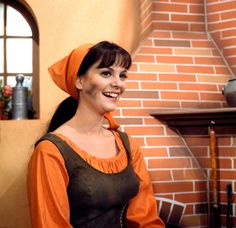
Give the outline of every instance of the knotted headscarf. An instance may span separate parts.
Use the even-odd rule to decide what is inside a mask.
[[[75,87],[76,80],[78,76],[78,71],[84,58],[94,44],[84,44],[75,49],[67,56],[57,62],[50,67],[49,66],[48,70],[55,84],[61,89],[73,97],[78,100],[79,96],[76,86]],[[104,117],[108,120],[110,129],[116,129],[120,126],[115,122],[111,113],[105,113]]]

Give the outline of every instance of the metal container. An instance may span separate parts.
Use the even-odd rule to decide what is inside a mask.
[[[25,75],[19,74],[17,75],[16,76],[16,82],[17,82],[15,87],[13,87],[12,102],[12,119],[20,120],[23,119],[28,119],[28,110],[27,106],[28,94],[28,88],[23,86],[24,76]]]
[[[228,105],[232,107],[236,107],[236,79],[232,79],[230,80],[229,80],[227,84],[223,86],[222,91],[222,93],[225,97]]]

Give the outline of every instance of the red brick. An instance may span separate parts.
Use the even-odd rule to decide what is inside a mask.
[[[168,156],[167,149],[166,147],[149,148],[145,147],[146,148],[142,148],[142,152],[144,157],[166,157]]]
[[[200,23],[196,24],[190,24],[190,31],[195,32],[200,32],[205,31],[205,24],[203,23]]]
[[[150,81],[157,80],[157,75],[154,73],[150,73],[134,72],[129,72],[128,75],[128,80],[139,80],[137,81],[143,80],[147,81],[152,80]]]
[[[157,119],[150,116],[148,118],[147,116],[143,118],[144,122],[144,125],[162,125],[162,123],[158,120]],[[151,111],[150,114],[151,116]]]
[[[201,192],[204,191],[205,193],[206,194],[207,194],[208,188],[208,180],[204,181],[195,181],[194,184],[194,189],[196,192],[201,191]],[[203,175],[205,173],[202,169]]]
[[[118,107],[141,107],[141,101],[139,100],[129,100],[125,99],[127,100],[120,100],[118,104]]]
[[[152,146],[156,146],[160,145],[165,146],[163,145],[170,146],[178,146],[182,145],[183,146],[184,144],[181,138],[177,137],[147,137],[146,140],[148,145]]]
[[[225,100],[224,96],[220,93],[207,93],[201,92],[200,95],[200,99],[203,100],[214,100],[223,101]]]
[[[164,21],[168,21],[169,19],[169,14],[156,12],[153,12],[152,16],[153,20]]]
[[[236,148],[234,147],[224,147],[220,146],[216,149],[218,149],[218,155],[221,157],[236,157]]]
[[[134,62],[136,63],[141,62],[149,62],[154,63],[155,61],[154,56],[150,55],[142,55],[144,54],[140,55],[138,55],[140,54],[136,55],[133,61]]]
[[[137,64],[132,64],[129,70],[132,71],[137,71],[138,67],[137,69]]]
[[[234,180],[235,178],[235,170],[228,171],[227,169],[227,171],[221,170],[222,171],[218,172],[218,176],[220,180]]]
[[[200,215],[191,215],[183,217],[182,221],[181,222],[181,227],[207,227],[205,226],[209,223],[207,214],[202,214],[204,215],[198,214]]]
[[[231,137],[225,137],[227,136],[223,137],[217,137],[217,146],[231,146],[232,145],[231,142]]]
[[[172,4],[167,3],[155,2],[153,2],[153,11],[164,12],[180,12],[187,13],[188,7],[187,9],[187,5],[181,4],[176,4],[170,3]]]
[[[174,180],[203,180],[207,178],[205,176],[201,169],[184,169],[180,170],[172,170]]]
[[[159,74],[159,80],[162,81],[175,81],[180,82],[178,81],[182,82],[180,81],[189,82],[196,82],[196,77],[195,75],[183,74]]]
[[[141,82],[141,89],[151,89],[166,90],[164,89],[169,90],[176,90],[177,88],[177,83],[170,83],[158,82],[152,83],[154,82]]]
[[[153,186],[154,191],[159,194],[162,193],[168,193],[175,192],[173,193],[184,192],[189,192],[193,191],[193,183],[191,182],[187,182],[187,181],[185,182],[171,182],[158,184],[154,183]]]
[[[235,5],[234,4],[234,8],[231,8],[235,10],[229,12],[223,12],[225,11],[221,12],[221,20],[234,19],[235,17],[236,12],[235,9]]]
[[[155,29],[170,30],[179,30],[188,31],[188,25],[185,23],[177,23],[169,22],[171,23],[165,22],[153,22],[153,28]]]
[[[228,37],[235,37],[236,35],[236,29],[228,29],[230,30],[226,30],[221,32],[222,34],[222,36],[223,38]]]
[[[126,91],[122,96],[123,98],[127,98],[130,99],[128,98],[144,99],[157,99],[159,98],[159,94],[158,91],[154,90],[143,90],[137,89],[139,90],[126,90]]]
[[[149,175],[152,181],[171,181],[172,179],[171,175],[170,170],[152,170],[148,171],[149,173]]]
[[[195,147],[191,146],[191,151],[194,155],[196,157],[208,157],[209,155],[208,151],[208,147],[207,146],[203,147],[202,146],[200,143],[199,145]]]
[[[197,160],[202,168],[211,168],[211,162],[210,158],[204,158],[201,157],[197,158]]]
[[[213,14],[208,14],[207,18],[208,16],[208,23],[210,23],[215,22],[220,20],[220,13],[217,13]]]
[[[145,40],[142,44],[143,48],[144,46],[148,46],[152,47],[153,46],[153,42],[151,38],[150,40],[149,38]]]
[[[166,169],[181,168],[179,169],[186,168],[190,168],[191,166],[191,159],[187,158],[174,158],[176,159],[170,158],[155,159],[157,158],[153,159],[149,159],[148,162],[148,168],[150,169],[154,168],[159,169]]]
[[[139,87],[139,83],[137,82],[131,81],[127,81],[126,88],[129,89],[138,89]]]
[[[188,65],[184,66],[183,65],[181,66],[177,66],[177,72],[182,73],[201,73],[214,74],[214,69],[213,67],[205,66],[195,66],[197,65],[191,66],[186,66]]]
[[[211,24],[210,28],[212,28],[210,29],[214,31],[217,30],[223,30],[227,28],[227,29],[232,28],[236,27],[235,26],[236,20],[231,20],[233,21],[229,21],[217,23]]]
[[[204,4],[197,4],[199,5],[195,4],[197,5],[189,5],[189,12],[191,13],[202,14],[203,16],[204,12]]]
[[[185,91],[185,90],[200,91],[217,91],[217,86],[212,84],[207,84],[191,83],[193,84],[187,83],[179,83],[179,89]]]
[[[135,141],[137,145],[141,147],[145,145],[144,138],[140,137],[141,138],[134,138],[132,135],[133,140]]]
[[[172,54],[172,49],[169,47],[141,47],[140,52],[138,53],[143,54]]]
[[[173,39],[174,38],[176,38],[195,40],[195,39],[200,40],[202,39],[205,40],[207,39],[207,36],[205,32],[203,33],[194,33],[182,31],[180,32],[173,31],[175,32],[172,32]]]
[[[198,100],[199,98],[197,93],[195,92],[183,92],[185,93],[178,91],[174,92],[168,91],[160,91],[161,96],[160,94],[161,99],[165,99],[182,100]]]
[[[209,146],[210,139],[208,138],[210,137],[204,137],[198,136],[200,137],[186,137],[185,140],[189,146],[200,146],[198,145],[205,146]]]
[[[223,58],[217,57],[194,57],[194,60],[196,64],[200,64],[213,65],[225,65],[222,59]]]
[[[194,101],[182,101],[181,104],[181,108],[221,108],[222,106],[222,102],[214,101],[216,102],[211,102],[201,101],[201,100],[196,102]]]
[[[167,31],[158,31],[154,30],[151,35],[153,38],[171,38],[171,32]]]
[[[194,212],[194,208],[192,204],[187,204],[185,209],[185,213],[183,214],[187,215],[195,213]]]
[[[196,41],[194,40],[190,43],[192,43],[192,47],[197,48],[215,48],[215,47],[212,42],[208,41],[209,40],[205,40],[199,41],[200,40]]]
[[[184,203],[195,202],[207,202],[207,192],[195,192],[193,193],[188,193],[180,194],[176,194],[176,200]]]
[[[210,13],[222,11],[235,9],[235,2],[233,1],[221,1],[223,2],[219,2],[216,4],[209,4],[208,7],[208,12]]]
[[[188,56],[189,57],[175,56],[157,56],[156,58],[156,62],[159,63],[169,63],[182,64],[180,63],[187,64],[193,64],[193,58]]]
[[[218,168],[223,169],[232,169],[233,168],[232,165],[232,160],[230,159],[226,159],[220,158],[222,159],[217,159],[218,165],[217,163],[218,167]]]
[[[187,22],[185,21],[192,22],[204,22],[204,15],[198,14],[173,14],[172,12],[171,16],[171,20],[174,21],[182,21]]]
[[[134,109],[126,109],[122,111],[123,115],[126,116],[142,116],[142,117],[146,116],[150,116],[150,110],[148,109],[143,109],[138,108]]]
[[[153,135],[162,135],[164,134],[164,130],[163,126],[157,127],[151,127],[153,128],[145,126],[133,127],[129,126],[124,128],[126,132],[130,134],[131,135],[139,136],[144,135],[144,136]]]

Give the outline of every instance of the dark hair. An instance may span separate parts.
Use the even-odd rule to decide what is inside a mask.
[[[73,117],[77,109],[78,105],[78,101],[74,98],[71,96],[69,97],[68,97],[61,102],[57,108],[51,119],[47,132],[51,132],[55,130],[60,126],[66,122]]]
[[[89,51],[84,58],[78,71],[78,76],[84,75],[91,66],[96,62],[100,61],[98,68],[108,67],[114,64],[123,67],[128,70],[132,63],[130,54],[126,50],[119,46],[113,43],[106,41],[102,41],[93,46]],[[50,122],[47,132],[51,132],[55,130],[74,116],[78,106],[78,100],[77,100],[70,96],[61,102],[57,108]]]
[[[102,41],[93,46],[89,51],[84,58],[78,71],[78,76],[84,75],[91,66],[95,63],[99,61],[100,61],[98,68],[104,68],[111,66],[115,64],[118,66],[124,67],[125,69],[129,69],[129,66],[130,68],[132,62],[130,54],[124,49],[116,44],[108,42],[109,41]]]

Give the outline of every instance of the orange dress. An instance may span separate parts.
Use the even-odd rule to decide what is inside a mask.
[[[34,228],[71,228],[70,219],[69,204],[67,194],[67,186],[69,182],[69,179],[66,168],[64,164],[64,160],[57,148],[53,143],[47,140],[44,140],[38,144],[31,158],[28,169],[28,194],[32,226]],[[128,228],[136,228],[140,227],[147,228],[163,228],[165,226],[161,219],[157,216],[157,205],[153,193],[151,184],[141,151],[131,138],[129,138],[131,151],[131,164],[140,181],[140,188],[138,193],[134,198],[129,201],[127,212],[127,220]],[[120,152],[114,157],[107,159],[99,158],[92,156],[81,149],[66,137],[60,134],[54,133],[62,139],[69,145],[89,164],[95,168],[105,173],[117,173],[124,169],[128,163],[126,152],[118,133],[113,131]]]

